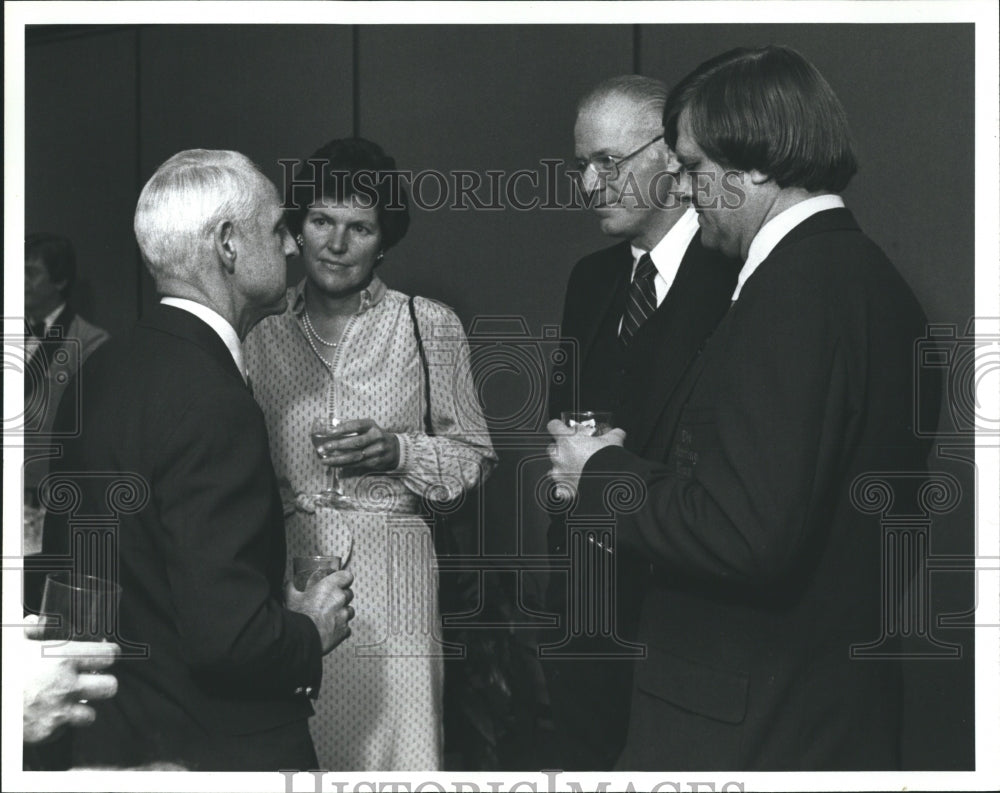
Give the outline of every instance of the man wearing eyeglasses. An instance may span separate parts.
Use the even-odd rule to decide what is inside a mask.
[[[738,255],[744,263],[728,312],[684,377],[677,418],[656,431],[671,447],[637,455],[616,445],[613,433],[591,438],[551,421],[553,478],[579,494],[575,509],[587,515],[607,509],[598,483],[609,477],[636,481],[643,501],[616,513],[615,556],[629,547],[656,568],[647,585],[638,635],[649,652],[635,676],[627,741],[619,764],[631,770],[855,771],[899,769],[903,716],[902,662],[908,630],[900,588],[922,565],[900,565],[893,549],[923,541],[905,533],[911,515],[928,514],[923,503],[929,439],[914,432],[914,406],[937,416],[940,395],[934,380],[916,377],[916,342],[926,334],[926,318],[915,295],[898,270],[860,227],[840,196],[858,169],[845,111],[830,85],[802,55],[784,46],[732,49],[701,64],[673,89],[664,118],[666,133],[681,166],[684,196],[695,203],[705,244]],[[744,201],[727,207],[717,191],[728,172],[740,181]],[[712,188],[699,195],[696,179]]]
[[[579,184],[604,233],[619,241],[578,261],[568,282],[561,335],[569,341],[567,361],[575,360],[577,377],[569,376],[570,368],[557,372],[550,393],[550,416],[575,409],[612,411],[615,425],[626,431],[625,447],[643,456],[658,456],[662,450],[650,448],[653,427],[663,420],[662,414],[690,361],[728,308],[739,268],[735,261],[702,246],[696,212],[680,202],[671,153],[663,138],[662,116],[667,90],[663,82],[639,75],[623,75],[600,83],[579,102],[574,134]],[[613,624],[612,636],[589,638],[571,636],[573,651],[611,658],[543,661],[555,725],[555,746],[545,760],[566,769],[597,770],[612,768],[624,742],[634,655],[625,646],[634,635],[647,564],[620,553],[612,565],[615,584],[602,593],[589,592],[588,601],[602,603]],[[561,615],[563,636],[575,619],[567,611],[569,576],[555,570],[549,579],[547,609]],[[567,524],[555,518],[549,529],[549,553],[555,557],[567,557]]]

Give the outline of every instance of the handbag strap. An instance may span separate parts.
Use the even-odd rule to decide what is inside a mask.
[[[426,434],[430,436],[434,435],[431,420],[431,396],[429,370],[427,359],[415,309],[415,296],[411,296],[408,301],[408,305],[412,323],[419,356],[423,372],[423,384],[425,400],[425,410],[423,420]]]

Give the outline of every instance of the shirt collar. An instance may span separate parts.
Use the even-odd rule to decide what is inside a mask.
[[[59,316],[66,307],[67,303],[63,302],[43,319],[43,333],[47,333],[52,327]]]
[[[361,301],[358,313],[363,313],[380,302],[387,292],[387,287],[377,274],[373,274],[370,283],[361,293]],[[304,292],[307,279],[303,278],[300,282],[291,289],[288,302],[290,311],[297,316],[301,316],[305,306],[305,299]]]
[[[772,218],[760,228],[752,241],[744,264],[739,274],[737,284],[732,297],[733,301],[737,300],[744,284],[784,237],[799,224],[818,212],[836,208],[844,208],[845,204],[839,195],[825,194],[801,201]]]
[[[682,260],[691,242],[699,228],[696,211],[690,207],[655,246],[648,252],[658,273],[668,285],[672,283],[678,271]],[[631,250],[633,257],[633,276],[639,258],[648,251],[632,245]]]
[[[162,297],[160,303],[186,311],[196,316],[210,326],[224,342],[244,380],[247,380],[247,372],[243,356],[242,346],[237,333],[227,320],[211,308],[192,300],[176,297]]]

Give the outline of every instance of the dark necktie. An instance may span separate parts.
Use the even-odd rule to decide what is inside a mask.
[[[628,290],[624,312],[619,336],[622,343],[627,346],[643,323],[657,308],[654,281],[656,274],[656,268],[647,252],[639,259],[634,276]]]

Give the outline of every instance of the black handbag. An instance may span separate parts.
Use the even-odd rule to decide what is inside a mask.
[[[457,542],[449,522],[450,510],[436,507],[426,493],[422,495],[423,507],[422,514],[432,528],[436,555],[440,556],[458,554]],[[410,296],[408,303],[415,339],[423,373],[424,409],[423,422],[425,434],[431,437],[435,435],[431,418],[431,393],[429,367],[415,308],[415,297]]]
[[[445,770],[501,770],[521,765],[514,758],[524,753],[514,745],[529,735],[535,712],[530,669],[524,648],[515,640],[511,629],[466,624],[460,627],[442,627],[442,640],[465,648],[465,658],[446,660],[444,698]],[[480,579],[475,570],[448,570],[439,574],[439,602],[442,615],[472,613],[479,607],[480,599],[485,597],[489,612],[480,616],[495,625],[509,620],[511,598],[508,593],[491,592],[489,597],[480,592]],[[457,534],[468,515],[450,505],[443,509],[424,496],[424,514],[432,528],[438,558],[461,554]],[[426,435],[435,435],[431,420],[431,396],[429,368],[412,296],[409,309],[422,368],[425,405],[423,422]]]

